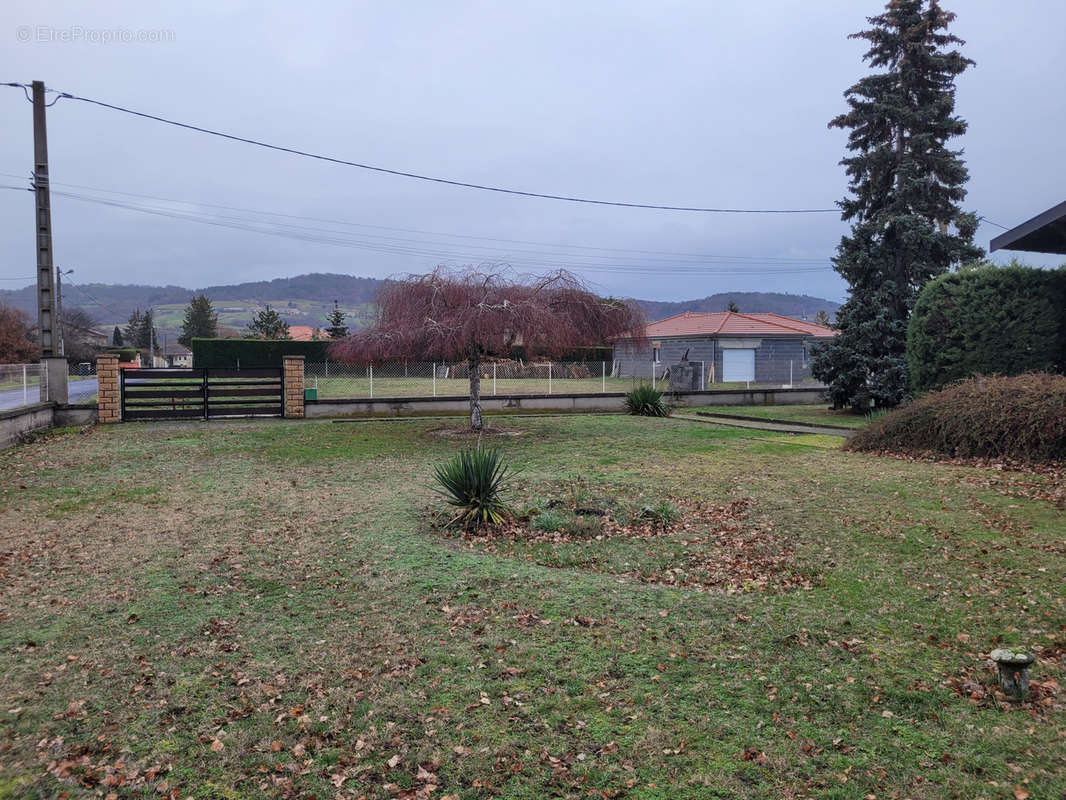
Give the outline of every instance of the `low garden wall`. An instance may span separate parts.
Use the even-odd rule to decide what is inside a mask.
[[[465,396],[444,397],[351,399],[306,401],[305,417],[401,416],[405,415],[462,414],[469,411],[469,399]],[[505,395],[482,397],[482,409],[487,412],[520,411],[622,411],[625,393],[602,393],[598,394]],[[798,405],[815,404],[824,401],[824,389],[795,389],[729,390],[668,393],[664,396],[673,407],[693,407],[709,405]]]
[[[0,449],[5,449],[18,443],[22,436],[34,432],[46,430],[50,428],[90,424],[96,421],[97,409],[95,405],[58,405],[54,403],[44,402],[0,411]]]

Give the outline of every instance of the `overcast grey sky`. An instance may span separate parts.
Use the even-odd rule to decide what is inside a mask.
[[[163,9],[141,2],[78,3],[7,0],[0,9],[0,81],[44,80],[49,87],[240,135],[395,169],[531,191],[642,203],[751,208],[830,208],[846,189],[840,166],[846,134],[825,126],[844,106],[842,92],[863,74],[863,43],[846,39],[884,4],[851,0],[500,2],[186,2]],[[728,290],[790,291],[843,299],[845,286],[827,264],[845,227],[837,214],[738,216],[599,207],[495,194],[396,177],[270,152],[63,99],[48,112],[53,188],[210,220],[207,224],[55,196],[53,216],[56,262],[75,269],[76,282],[169,283],[192,287],[326,271],[372,276],[425,271],[440,262],[510,261],[526,272],[566,263],[604,292],[657,299],[685,299]],[[959,16],[954,28],[977,65],[960,79],[956,106],[971,128],[961,141],[971,173],[967,208],[1010,227],[1065,199],[1061,141],[1066,114],[1057,82],[1066,51],[1066,4],[1033,0],[944,0]],[[0,278],[34,275],[32,194],[0,190]],[[0,173],[26,177],[32,170],[31,108],[18,89],[0,90]],[[105,194],[119,192],[356,223],[359,227]],[[217,223],[289,231],[314,242],[224,227]],[[712,260],[635,251],[663,251],[737,257]],[[999,230],[985,223],[977,238],[984,247]],[[1052,264],[1062,259],[1026,255],[1029,263]],[[24,180],[0,176],[0,184],[26,185]],[[144,42],[103,40],[143,36]],[[4,280],[4,289],[30,282]]]

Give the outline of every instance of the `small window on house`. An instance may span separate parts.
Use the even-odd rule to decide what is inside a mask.
[[[660,347],[656,345],[657,346],[653,346],[653,363],[660,363],[661,358],[660,357]]]

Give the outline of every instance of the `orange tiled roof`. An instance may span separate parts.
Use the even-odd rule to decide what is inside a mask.
[[[743,335],[762,336],[785,335],[804,335],[818,337],[828,337],[836,335],[836,331],[824,326],[771,313],[742,313],[725,311],[721,312],[685,312],[649,324],[646,329],[646,337],[669,337],[703,335]]]
[[[289,325],[289,335],[292,340],[303,341],[310,341],[315,338],[314,334],[316,330],[310,326],[296,325]],[[330,339],[329,332],[321,329],[317,329],[319,339]]]

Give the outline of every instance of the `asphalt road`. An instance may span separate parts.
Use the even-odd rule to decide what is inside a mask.
[[[94,376],[86,379],[68,382],[68,402],[73,404],[85,402],[97,393],[97,380]],[[24,405],[24,390],[20,387],[15,389],[0,390],[0,409],[11,409]],[[39,401],[38,386],[29,386],[25,396],[28,403],[35,403]]]

